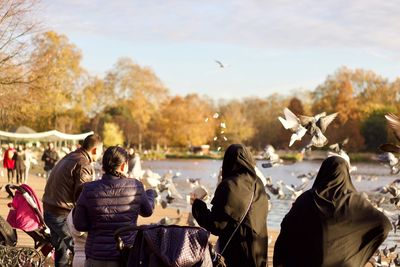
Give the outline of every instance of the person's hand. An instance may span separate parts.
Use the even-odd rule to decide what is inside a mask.
[[[145,191],[147,196],[149,197],[156,198],[157,196],[158,195],[156,190],[152,189],[148,189]]]

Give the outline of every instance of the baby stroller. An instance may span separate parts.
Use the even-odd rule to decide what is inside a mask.
[[[195,227],[172,225],[143,225],[141,226],[129,226],[118,229],[114,235],[117,244],[117,248],[121,251],[120,266],[133,267],[147,266],[148,267],[179,267],[183,266],[202,267],[213,267],[208,243],[209,233],[204,229],[199,227]]]
[[[43,215],[43,210],[40,202],[37,196],[31,187],[25,184],[19,185],[21,186],[7,184],[6,189],[7,193],[12,197],[12,202],[8,204],[10,210],[7,219],[7,221],[13,228],[22,230],[30,236],[34,241],[34,249],[45,257],[50,257],[53,248],[51,241],[50,232],[44,222]]]

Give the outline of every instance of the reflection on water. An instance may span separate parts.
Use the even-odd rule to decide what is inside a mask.
[[[143,162],[143,169],[148,168],[162,175],[169,171],[182,173],[174,181],[183,195],[187,194],[191,191],[190,187],[186,181],[187,178],[201,178],[201,183],[208,188],[211,194],[214,192],[217,181],[217,176],[221,167],[222,161],[218,160],[165,160],[161,161],[147,161]],[[353,182],[358,191],[370,192],[379,187],[387,184],[399,177],[397,176],[391,176],[388,168],[380,164],[368,163],[355,164],[358,170],[352,174]],[[297,185],[301,183],[297,175],[310,172],[317,172],[321,163],[320,161],[306,161],[293,164],[277,166],[277,167],[266,169],[261,168],[261,161],[257,161],[257,165],[265,176],[271,176],[274,183],[280,180],[289,185],[292,184]],[[293,200],[280,200],[271,195],[272,209],[268,216],[268,227],[272,229],[279,229],[281,221],[292,205]],[[391,232],[389,238],[385,243],[392,244],[400,242],[399,233],[395,234]],[[190,209],[185,200],[175,202],[173,206],[188,210]],[[391,209],[391,211],[399,214],[398,210]],[[363,178],[375,178],[373,177],[378,178],[369,180]],[[312,180],[308,187],[312,186]],[[389,204],[386,208],[392,208]],[[362,178],[360,182],[358,178]]]

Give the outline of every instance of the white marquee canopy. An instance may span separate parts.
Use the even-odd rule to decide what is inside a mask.
[[[93,131],[85,133],[79,134],[68,134],[60,132],[56,130],[46,131],[47,132],[29,133],[17,133],[1,131],[0,129],[0,139],[12,139],[33,140],[47,140],[51,141],[72,140],[83,140],[89,135],[93,134]]]

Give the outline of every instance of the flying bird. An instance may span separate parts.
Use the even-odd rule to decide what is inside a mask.
[[[340,142],[336,143],[329,146],[330,149],[338,153],[341,151],[343,151],[345,146],[346,146],[349,140],[349,138],[344,139],[342,142]]]
[[[328,157],[331,156],[339,156],[346,160],[346,161],[348,164],[350,173],[356,171],[357,169],[357,167],[351,165],[350,158],[346,151],[345,152],[344,148],[347,144],[349,140],[349,138],[347,138],[341,142],[336,143],[329,146],[330,151],[328,151]]]
[[[285,108],[284,111],[285,119],[281,117],[278,117],[278,119],[281,123],[285,129],[289,129],[292,133],[289,144],[289,147],[292,146],[295,141],[300,141],[307,131],[307,129],[301,125],[300,120],[296,115],[287,108]]]
[[[215,60],[215,61],[219,66],[220,68],[224,68],[225,67],[224,64],[221,64],[223,63],[218,60]]]
[[[392,113],[390,113],[385,115],[386,121],[387,119],[388,124],[392,129],[394,133],[397,140],[400,141],[400,118],[394,114]],[[394,144],[388,143],[378,146],[380,147],[378,148],[385,152],[398,153],[400,153],[400,146]]]
[[[337,112],[329,115],[326,115],[326,111],[316,115],[312,117],[301,115],[299,117],[301,125],[307,129],[307,133],[312,137],[310,143],[310,145],[317,147],[321,147],[325,146],[328,142],[328,141],[324,134],[329,124],[335,119],[338,114]]]

